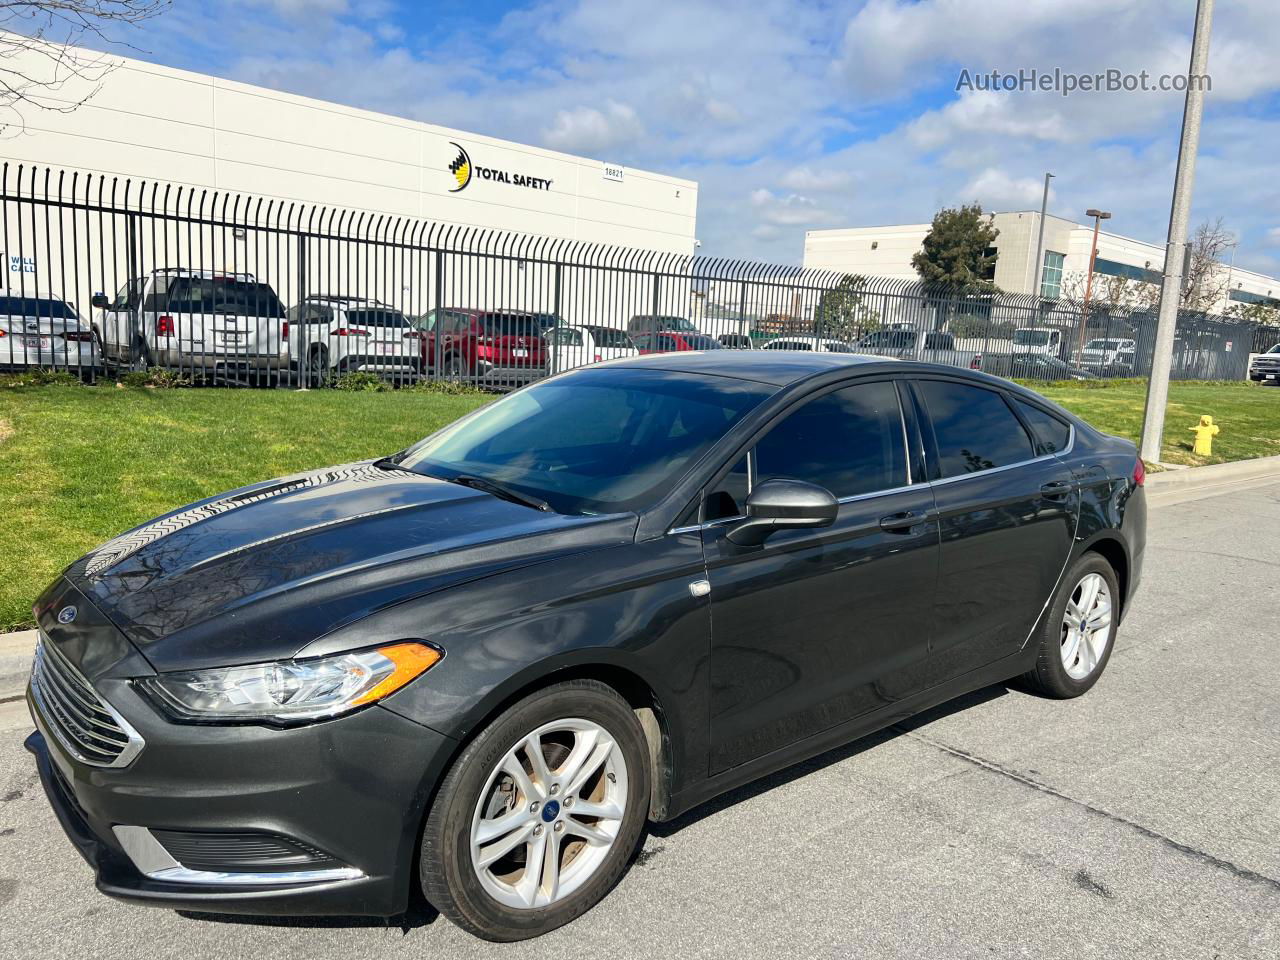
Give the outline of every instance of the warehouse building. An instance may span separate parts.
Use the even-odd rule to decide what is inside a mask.
[[[805,267],[878,277],[918,279],[911,260],[931,228],[930,223],[807,231],[804,252]],[[1043,268],[1038,295],[1054,301],[1081,284],[1077,280],[1087,275],[1093,239],[1093,223],[1079,223],[1056,216],[1045,217]],[[994,213],[994,224],[1000,233],[994,245],[997,256],[993,280],[1002,291],[1029,295],[1036,292],[1036,252],[1040,221],[1039,211]],[[1094,278],[1119,277],[1160,285],[1165,252],[1164,246],[1139,241],[1110,232],[1099,232]],[[1280,307],[1280,280],[1224,263],[1225,293],[1211,312],[1224,313],[1236,304]]]
[[[10,165],[31,164],[152,181],[455,224],[687,254],[693,252],[698,184],[679,178],[281,92],[127,58],[86,53],[113,64],[95,94],[93,80],[72,78],[40,95],[68,106],[89,99],[70,111],[22,109],[23,133],[10,132],[3,152]],[[7,69],[38,77],[50,70],[47,58],[25,51],[6,59]]]

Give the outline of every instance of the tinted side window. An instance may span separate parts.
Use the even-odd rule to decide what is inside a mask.
[[[1033,432],[1037,455],[1041,455],[1064,451],[1070,439],[1070,427],[1058,418],[1041,409],[1014,397],[1013,402],[1025,421],[1029,424]]]
[[[932,421],[943,477],[950,477],[1025,461],[1033,456],[1030,438],[999,393],[978,387],[943,381],[918,381],[918,386]]]
[[[821,485],[840,498],[903,486],[907,481],[904,437],[896,390],[890,381],[854,385],[807,402],[774,428],[756,445],[756,483],[781,476]]]

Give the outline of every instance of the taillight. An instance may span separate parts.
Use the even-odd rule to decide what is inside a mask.
[[[355,336],[370,336],[369,330],[354,328],[338,328],[334,333],[338,337]]]
[[[281,339],[287,339],[289,334],[289,322],[284,320],[281,324]]]
[[[1136,461],[1134,468],[1133,477],[1134,484],[1139,487],[1145,486],[1145,465],[1140,456]]]
[[[157,318],[156,325],[157,334],[161,336],[173,336],[175,328],[173,316],[163,315]]]
[[[9,335],[7,332],[3,330],[0,330],[0,338],[3,338]]]
[[[601,362],[602,360],[602,356],[598,353],[594,355],[594,362]]]
[[[970,369],[977,370],[981,370],[981,364],[982,356],[980,355],[975,355],[970,364]]]

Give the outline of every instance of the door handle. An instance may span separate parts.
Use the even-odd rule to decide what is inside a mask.
[[[882,530],[893,532],[903,532],[918,524],[925,522],[930,519],[930,515],[917,513],[912,511],[903,511],[880,519],[879,524]]]
[[[1041,485],[1040,490],[1042,497],[1046,499],[1057,500],[1066,498],[1070,493],[1073,485],[1068,481],[1054,481]]]

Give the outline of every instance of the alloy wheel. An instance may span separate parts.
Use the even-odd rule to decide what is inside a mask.
[[[1079,681],[1089,677],[1101,660],[1111,639],[1113,614],[1110,590],[1105,578],[1096,573],[1089,573],[1079,581],[1067,602],[1062,625],[1061,654],[1064,669],[1072,679]]]
[[[516,909],[538,909],[558,902],[583,886],[605,861],[621,829],[627,805],[627,766],[621,749],[605,728],[590,720],[571,718],[543,724],[510,748],[488,776],[473,813],[469,846],[473,866],[484,890],[501,903]]]

